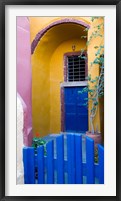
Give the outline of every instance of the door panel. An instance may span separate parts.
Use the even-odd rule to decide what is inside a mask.
[[[65,94],[64,95],[65,99],[65,103],[69,104],[70,103],[74,103],[75,105],[75,99],[77,91],[76,91],[74,87],[68,87],[70,88],[65,88]]]
[[[65,124],[66,128],[65,126],[66,132],[72,132],[72,131],[76,132],[76,129],[74,121],[75,123],[76,121],[76,117],[75,113],[67,113],[66,116],[66,126]]]
[[[65,87],[64,92],[64,98],[65,116],[65,131],[68,132],[84,132],[88,130],[88,108],[83,104],[87,101],[84,99],[88,97],[87,91],[81,94],[82,93],[78,93],[85,87]]]
[[[66,110],[66,112],[69,113],[76,113],[76,105],[73,103],[67,103],[65,104]],[[70,109],[71,107],[71,111]]]

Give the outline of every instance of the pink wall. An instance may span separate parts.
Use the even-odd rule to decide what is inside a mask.
[[[26,107],[24,114],[25,114],[24,137],[24,143],[25,145],[30,146],[32,141],[32,109],[31,111],[32,105],[32,99],[31,95],[32,91],[31,86],[32,79],[31,66],[31,56],[30,37],[30,28],[29,21],[27,17],[17,17],[17,91],[23,100],[25,104],[25,109]]]

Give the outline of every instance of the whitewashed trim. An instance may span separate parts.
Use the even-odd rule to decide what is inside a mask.
[[[87,83],[89,82],[85,81],[80,81],[82,82],[63,82],[59,85],[62,87],[70,87],[75,86],[73,87],[80,86],[87,86]]]

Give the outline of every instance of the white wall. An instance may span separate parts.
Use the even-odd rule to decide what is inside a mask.
[[[24,183],[23,174],[23,159],[22,155],[23,143],[23,135],[24,119],[24,112],[23,108],[22,103],[18,95],[17,96],[17,184],[22,184]]]

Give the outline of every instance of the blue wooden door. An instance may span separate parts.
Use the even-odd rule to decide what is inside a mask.
[[[87,92],[82,93],[78,93],[85,87],[65,87],[64,91],[64,95],[65,117],[65,132],[84,132],[88,130],[88,108],[83,104],[86,102],[85,98],[89,97]]]

